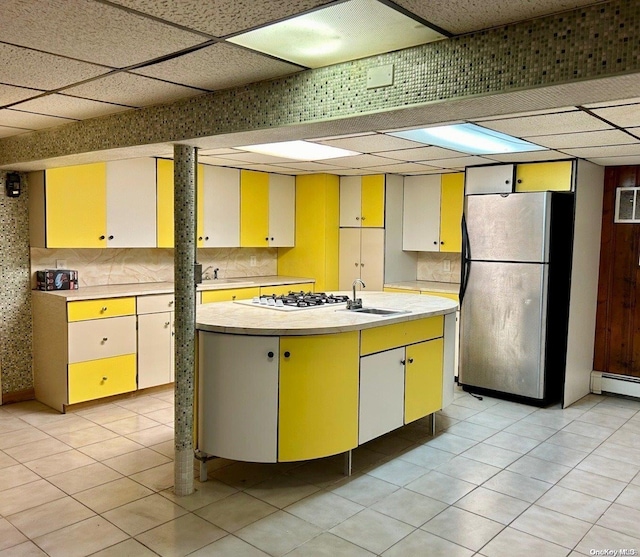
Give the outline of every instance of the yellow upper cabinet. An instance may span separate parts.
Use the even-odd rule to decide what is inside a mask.
[[[573,165],[572,161],[555,161],[553,162],[519,164],[516,168],[516,178],[515,191],[520,192],[543,191],[573,191]]]
[[[240,176],[240,247],[286,247],[294,245],[295,216],[295,177],[247,170],[242,170]]]
[[[151,158],[140,158],[51,169],[29,174],[31,246],[55,248],[156,247],[156,212],[155,208],[156,182],[155,160]]]
[[[455,252],[461,252],[461,233],[460,229],[463,203],[464,173],[454,173],[442,175],[425,175],[405,177],[404,186],[403,231],[403,249],[408,251]]]
[[[385,175],[371,175],[369,176],[349,176],[340,178],[340,227],[385,227]]]
[[[106,216],[106,163],[92,164],[44,170],[43,189],[33,195],[43,195],[45,212],[44,219],[38,223],[44,230],[43,237],[45,244],[39,247],[58,248],[72,247],[79,248],[107,247]]]

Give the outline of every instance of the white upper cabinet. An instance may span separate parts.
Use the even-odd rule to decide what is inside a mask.
[[[361,223],[361,176],[345,176],[340,178],[340,227],[360,227]]]
[[[116,161],[110,161],[106,163],[106,218],[107,224],[106,233],[107,247],[156,247],[156,162],[154,158],[140,158]]]
[[[269,247],[293,247],[295,244],[295,177],[286,175],[274,174],[269,174]]]
[[[202,190],[203,202],[203,223],[199,233],[198,246],[203,247],[240,247],[240,171],[236,169],[203,165],[203,186]]]
[[[403,241],[403,249],[407,251],[440,251],[440,223],[441,189],[441,175],[421,175],[419,176],[407,176],[404,180]]]
[[[479,166],[466,167],[465,191],[465,195],[473,194],[496,193],[510,193],[513,191],[514,179],[514,165],[509,164],[503,165]]]

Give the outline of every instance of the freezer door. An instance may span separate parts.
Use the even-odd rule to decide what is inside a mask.
[[[547,293],[547,264],[539,264],[479,262],[473,261],[470,268],[469,281],[461,309],[460,354],[459,382],[464,385],[474,386],[536,399],[544,398],[544,362],[546,327],[545,313]]]
[[[547,262],[549,253],[548,241],[550,226],[551,195],[547,192],[522,193],[487,195],[471,195],[465,197],[465,216],[469,241],[469,258],[473,260],[528,262]]]

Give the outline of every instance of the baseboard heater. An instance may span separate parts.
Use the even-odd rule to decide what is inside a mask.
[[[606,393],[617,394],[639,398],[640,400],[640,377],[636,377],[624,375],[602,372],[592,371],[591,376],[591,392],[597,394]]]

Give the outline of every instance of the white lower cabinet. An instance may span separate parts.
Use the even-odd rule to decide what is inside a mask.
[[[232,335],[212,333],[199,334],[199,360],[201,364],[198,374],[199,401],[208,401],[198,407],[198,423],[208,425],[199,429],[198,447],[202,452],[220,457],[253,462],[277,462],[279,337]],[[237,431],[242,431],[244,435],[238,435]]]
[[[359,433],[358,442],[361,444],[402,426],[404,422],[404,389],[405,375],[404,360],[405,348],[404,347],[362,357],[360,361],[360,396],[359,419]]]
[[[174,312],[163,312],[138,315],[138,389],[171,383],[174,379]]]

